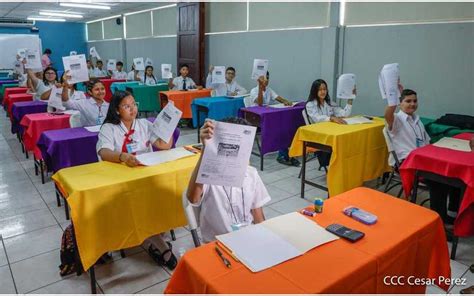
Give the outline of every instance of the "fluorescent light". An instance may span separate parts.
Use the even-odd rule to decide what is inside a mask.
[[[62,17],[77,18],[83,18],[83,16],[82,15],[74,14],[63,13],[53,12],[45,12],[41,11],[40,10],[39,15],[52,16]]]
[[[67,21],[63,18],[54,18],[38,17],[33,16],[31,17],[26,18],[29,20],[40,21],[46,21],[59,22],[63,22]]]
[[[66,3],[62,2],[61,1],[60,6],[69,7],[83,8],[94,9],[110,10],[111,8],[110,6],[100,5],[89,4],[75,3]]]

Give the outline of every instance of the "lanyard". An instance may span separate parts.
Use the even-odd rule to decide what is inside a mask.
[[[232,202],[232,187],[230,187],[230,197],[229,195],[225,189],[225,188],[223,185],[222,187],[226,195],[231,211],[231,218],[234,217],[235,223],[239,223],[239,222],[235,213],[233,209]],[[241,188],[242,200],[242,210],[244,221],[245,222],[247,221],[245,211],[245,204],[244,199],[243,188]]]
[[[225,86],[226,84],[227,94],[233,93],[232,92],[232,81],[231,83],[227,83],[226,81]]]
[[[417,139],[425,141],[423,140],[425,140],[425,136],[418,122],[417,122],[414,127],[410,122],[409,120],[408,123],[410,127],[411,127],[413,131],[416,138]],[[417,126],[420,132],[420,135],[417,134],[415,126],[416,128]]]

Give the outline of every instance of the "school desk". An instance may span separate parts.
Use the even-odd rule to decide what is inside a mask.
[[[105,101],[110,102],[111,99],[113,94],[111,90],[111,84],[115,82],[124,82],[127,80],[125,79],[115,79],[105,78],[101,78],[100,80],[104,85],[106,92],[106,94],[104,98]]]
[[[2,104],[4,108],[4,110],[8,110],[7,106],[8,107],[10,105],[9,100],[9,95],[13,94],[26,93],[28,89],[29,88],[23,87],[19,87],[16,85],[12,85],[7,84],[2,86],[3,87],[5,87],[3,91],[3,95]]]
[[[6,84],[18,84],[18,80],[6,79],[2,80],[0,80],[0,87],[1,87]]]
[[[302,115],[302,111],[304,108],[304,103],[299,103],[294,106],[286,108],[275,108],[267,106],[256,106],[239,109],[239,116],[245,119],[258,128],[260,132],[261,143],[258,142],[258,138],[256,135],[257,144],[259,148],[259,153],[252,153],[260,157],[260,170],[263,171],[263,165],[264,155],[267,153],[285,149],[289,147],[297,129],[305,123]]]
[[[2,101],[2,105],[3,103],[3,102],[5,91],[7,88],[18,87],[18,83],[10,83],[6,84],[2,84],[0,87],[0,98]]]
[[[159,97],[160,93],[168,90],[168,84],[161,84],[150,86],[141,84],[139,85],[135,85],[127,86],[126,89],[128,91],[132,94],[135,100],[138,104],[138,110],[141,112],[152,112],[154,111],[159,112],[161,109],[159,101]]]
[[[186,225],[186,221],[182,205],[182,194],[187,186],[192,172],[198,161],[198,156],[194,155],[173,161],[153,166],[142,166],[131,168],[126,165],[104,161],[62,169],[52,177],[70,207],[72,221],[75,231],[75,236],[80,256],[84,269],[94,271],[93,265],[105,252],[133,247],[142,244],[145,239],[163,232]],[[95,276],[92,280],[95,289]]]
[[[179,262],[164,293],[192,294],[217,293],[230,294],[259,294],[334,293],[344,294],[355,293],[361,294],[372,293],[425,293],[425,285],[413,286],[406,284],[402,286],[384,285],[385,276],[405,276],[405,282],[410,275],[419,278],[437,278],[441,276],[451,278],[450,263],[443,224],[439,216],[433,211],[383,193],[370,189],[360,187],[325,200],[323,213],[310,218],[323,227],[336,223],[364,232],[366,237],[355,243],[340,239],[315,248],[300,256],[260,272],[253,273],[239,262],[237,262],[224,252],[224,256],[231,260],[232,268],[227,268],[214,250],[215,243],[211,243],[188,251]],[[342,210],[348,206],[355,206],[364,209],[378,216],[378,222],[371,226],[363,224],[343,214]],[[447,291],[449,286],[441,284],[442,288]]]
[[[192,116],[193,124],[194,128],[198,128],[198,143],[199,141],[199,128],[203,125],[205,118],[210,118],[215,120],[219,120],[223,119],[227,117],[237,117],[239,109],[243,108],[244,104],[243,97],[237,98],[232,98],[224,96],[220,97],[212,97],[198,98],[193,100],[191,106],[192,112]]]
[[[25,114],[30,114],[39,113],[43,113],[47,111],[47,101],[27,101],[25,102],[16,102],[12,104],[11,112],[11,116],[10,118],[12,123],[11,130],[12,133],[17,133],[21,135],[24,132],[20,124],[21,120]]]
[[[212,91],[208,89],[204,89],[200,90],[196,90],[180,91],[175,90],[160,92],[160,100],[161,108],[164,108],[169,101],[173,101],[174,105],[183,112],[182,119],[192,119],[193,115],[192,113],[191,106],[193,100],[197,98],[210,97]]]
[[[454,225],[454,236],[466,237],[474,235],[474,152],[464,152],[435,146],[430,144],[426,146],[413,150],[403,162],[400,168],[400,174],[406,196],[409,196],[414,186],[417,187],[419,178],[427,179],[460,188],[462,197],[456,219]],[[464,133],[453,137],[458,139],[470,140],[474,134],[470,133]],[[416,202],[416,190],[413,190],[411,201]],[[456,255],[454,250],[451,255],[453,260]],[[453,251],[455,242],[457,245],[457,237],[453,243]]]
[[[322,122],[300,127],[297,131],[293,139],[289,152],[290,156],[303,156],[302,166],[301,189],[301,197],[304,198],[304,188],[306,184],[328,191],[330,196],[336,195],[362,185],[364,181],[372,180],[380,176],[385,172],[390,170],[388,163],[388,150],[382,132],[384,125],[384,120],[379,118],[374,118],[374,122],[369,124],[344,125],[331,122]],[[327,182],[328,188],[307,180],[306,179],[306,160],[308,147],[317,149],[328,152],[332,152],[327,174]]]
[[[113,82],[110,86],[110,90],[112,94],[112,95],[118,90],[122,91],[126,91],[126,87],[129,86],[135,85],[139,85],[141,83],[138,81],[129,81],[127,82]]]
[[[6,96],[7,102],[6,106],[7,116],[9,116],[11,119],[11,115],[12,105],[17,102],[26,102],[33,101],[33,94],[25,93],[15,93],[13,94],[9,94]]]

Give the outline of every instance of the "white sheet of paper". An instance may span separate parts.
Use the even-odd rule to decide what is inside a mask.
[[[260,224],[255,224],[227,234],[216,236],[217,240],[224,244],[228,249],[232,250],[233,254],[246,266],[253,272],[258,272],[276,265],[303,254],[303,253],[294,246],[266,227]]]
[[[145,61],[145,67],[148,66],[153,66],[153,60],[147,57]]]
[[[41,59],[40,54],[38,50],[32,50],[28,49],[25,54],[27,63],[25,64],[25,68],[28,69],[42,69]]]
[[[399,92],[398,84],[400,80],[400,72],[398,63],[388,64],[384,65],[380,73],[379,84],[379,88],[381,83],[383,87],[383,94],[381,90],[382,98],[385,94],[389,106],[395,106],[399,104],[400,90]]]
[[[172,102],[169,102],[161,111],[157,116],[153,124],[154,134],[167,143],[170,141],[174,131],[175,130],[180,119],[182,115],[182,111],[176,108]]]
[[[101,60],[100,56],[97,51],[95,47],[91,47],[89,52],[91,56],[96,58],[97,60]]]
[[[382,79],[382,75],[383,74],[379,73],[378,80],[379,89],[382,97],[382,99],[387,99],[387,97],[385,91],[385,86]]]
[[[337,87],[337,98],[344,99],[355,99],[356,97],[355,93],[354,92],[356,85],[356,75],[351,73],[346,73],[348,74],[343,74],[338,78]]]
[[[69,56],[62,58],[65,71],[69,71],[71,78],[68,83],[72,84],[88,81],[89,79],[88,71],[86,62],[86,58],[84,54]]]
[[[63,89],[62,88],[58,88],[55,86],[54,86],[51,88],[51,92],[48,101],[48,107],[52,107],[59,111],[63,111],[67,109],[62,105],[62,93]]]
[[[161,64],[161,67],[162,79],[168,79],[172,78],[172,74],[171,69],[172,71],[172,65],[170,64]]]
[[[146,153],[135,156],[140,162],[142,164],[146,166],[150,166],[159,164],[176,160],[185,157],[190,156],[195,154],[187,150],[182,147],[172,149]]]
[[[77,55],[77,52],[75,51],[70,51],[70,56],[75,55]]]
[[[444,137],[437,142],[433,144],[435,146],[454,150],[466,152],[470,152],[472,151],[468,140],[459,139],[450,137]]]
[[[293,212],[270,219],[269,219],[261,223],[262,225],[271,230],[294,246],[300,251],[304,253],[318,246],[337,239],[339,238],[334,235],[310,219],[297,212]]]
[[[220,84],[225,83],[225,66],[214,66],[214,68],[212,72],[212,83],[215,84]]]
[[[208,184],[226,186],[241,187],[249,161],[254,141],[256,131],[256,127],[220,122],[215,122],[214,137],[207,142],[198,172],[197,182],[203,184]]]
[[[98,133],[100,131],[101,125],[95,125],[93,126],[88,126],[84,127],[87,131],[92,132],[96,132]]]
[[[116,59],[109,59],[107,63],[107,69],[108,71],[112,71],[116,70],[116,61],[117,63]]]
[[[139,71],[143,71],[145,70],[145,66],[143,57],[137,57],[139,58],[134,58],[133,61],[133,65],[134,63],[135,70]]]
[[[232,98],[242,98],[250,96],[250,94],[243,94],[239,95],[231,96],[227,96],[225,97]]]
[[[266,76],[266,73],[268,69],[269,64],[269,60],[261,59],[254,59],[253,66],[252,74],[251,79],[256,80],[261,76]]]
[[[373,121],[367,118],[363,117],[351,117],[349,118],[343,118],[344,122],[345,120],[348,125],[358,124],[362,124],[373,123]]]
[[[26,53],[27,49],[25,48],[21,48],[23,49],[18,49],[17,54],[20,58],[17,60],[21,61],[26,58]]]
[[[287,106],[282,103],[275,104],[269,105],[268,106],[268,107],[281,109],[284,108],[290,108],[294,106],[296,104],[292,102],[292,105],[291,106]]]

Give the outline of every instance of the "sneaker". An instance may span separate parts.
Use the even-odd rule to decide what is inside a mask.
[[[300,166],[300,162],[295,158],[290,158],[291,165],[296,166],[294,167],[298,167]]]
[[[289,159],[285,159],[285,157],[280,156],[278,157],[277,158],[277,162],[278,162],[285,165],[291,166],[292,164],[292,163]]]

